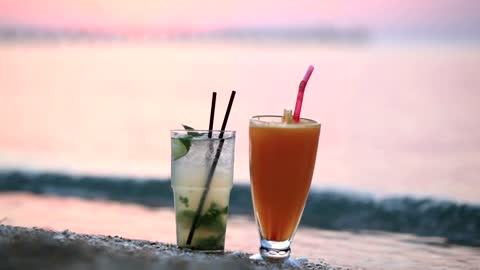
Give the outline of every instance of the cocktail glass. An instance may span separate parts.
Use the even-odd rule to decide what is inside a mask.
[[[298,265],[290,256],[290,247],[304,208],[308,194],[314,169],[320,132],[320,124],[313,120],[302,118],[299,123],[282,123],[282,116],[264,115],[251,117],[249,128],[250,154],[250,168],[252,195],[255,216],[261,239],[260,253],[251,257],[251,259]]]
[[[233,182],[235,131],[205,130],[171,130],[172,155],[171,168],[171,183],[174,195],[174,201],[176,221],[177,245],[180,247],[211,252],[223,252],[224,246],[230,194]]]

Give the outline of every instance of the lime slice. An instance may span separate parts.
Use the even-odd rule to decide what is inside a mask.
[[[172,140],[172,156],[174,160],[176,160],[182,157],[187,154],[191,144],[189,140],[187,139],[176,138]]]

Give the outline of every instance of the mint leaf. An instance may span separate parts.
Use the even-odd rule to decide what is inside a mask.
[[[224,249],[225,234],[221,234],[217,236],[212,236],[204,238],[199,238],[195,239],[193,246],[197,249],[202,250],[220,250]]]
[[[212,202],[207,210],[204,214],[200,216],[197,225],[196,223],[196,228],[202,227],[202,229],[206,229],[211,231],[216,232],[216,231],[221,232],[225,230],[226,222],[226,217],[225,217],[228,212],[228,207],[220,207],[216,202]],[[192,224],[195,214],[195,212],[191,210],[184,210],[177,213],[177,221],[188,226]],[[179,199],[182,201],[183,196]]]
[[[185,207],[187,207],[188,209],[189,205],[189,199],[186,197],[180,196],[179,199],[181,203],[185,205]]]
[[[195,228],[197,230],[208,231],[209,237],[202,237],[201,234],[195,236],[191,245],[185,245],[185,247],[192,247],[201,250],[208,250],[223,249],[225,240],[226,220],[226,215],[228,212],[228,207],[220,207],[218,203],[212,202],[206,212],[202,215],[201,215]],[[191,225],[195,216],[195,212],[191,210],[185,210],[177,212],[177,222],[181,223],[183,227],[189,228]],[[180,197],[181,202],[182,201],[184,197]]]
[[[217,203],[213,202],[212,202],[208,210],[200,217],[199,222],[198,222],[200,227],[201,226],[204,228],[208,228],[213,231],[221,231],[225,230],[226,222],[225,224],[225,219],[224,215],[227,214],[222,211],[225,209],[220,209]]]
[[[187,125],[182,124],[183,128],[188,131],[187,134],[193,137],[198,137],[203,135],[206,133],[202,133],[190,131],[188,130],[194,130],[194,128]]]
[[[194,215],[195,217],[195,212],[192,210],[184,210],[176,213],[177,221],[177,222],[182,224],[186,227],[189,227],[193,221]]]
[[[183,126],[185,130],[194,130],[194,128],[187,125],[182,124],[182,126]]]

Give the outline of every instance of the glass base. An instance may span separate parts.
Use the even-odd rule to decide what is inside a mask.
[[[206,253],[209,254],[221,254],[225,253],[225,250],[223,249],[199,249],[191,246],[183,245],[178,245],[179,248],[182,249],[194,252]]]
[[[263,261],[276,264],[282,265],[286,265],[296,267],[300,267],[300,264],[290,257],[290,245],[291,241],[275,241],[261,240],[261,245],[260,250],[259,248],[260,253],[251,256],[250,259],[256,261]]]
[[[265,262],[275,264],[282,268],[282,266],[285,266],[297,268],[302,268],[300,264],[295,260],[292,258],[288,257],[280,260],[276,259],[271,259],[262,257],[261,254],[255,254],[249,257],[249,259],[253,261],[260,262]]]
[[[194,251],[202,253],[211,254],[223,254],[226,252],[223,250],[192,250]]]

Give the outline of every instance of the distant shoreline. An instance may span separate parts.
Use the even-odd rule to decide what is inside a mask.
[[[363,28],[342,28],[315,26],[307,27],[242,27],[215,29],[201,31],[189,30],[180,30],[130,29],[118,30],[106,29],[72,28],[51,28],[38,26],[16,25],[0,25],[0,41],[69,41],[73,42],[84,41],[118,42],[139,41],[153,41],[157,42],[174,41],[251,41],[255,42],[270,41],[286,42],[290,41],[299,42],[332,43],[330,42],[347,43],[363,43],[368,42],[370,36],[368,31]]]
[[[403,32],[399,33],[373,33],[364,27],[333,27],[323,26],[287,27],[237,27],[206,30],[186,30],[125,29],[121,30],[86,28],[52,28],[33,25],[18,25],[0,24],[0,43],[24,42],[67,43],[111,43],[115,44],[128,43],[173,43],[177,42],[186,43],[229,43],[252,44],[293,44],[298,45],[305,44],[326,45],[330,44],[354,46],[377,45],[398,45],[413,44],[417,45],[430,44],[444,44],[480,46],[480,33],[475,32],[469,33],[448,32],[444,33]]]

